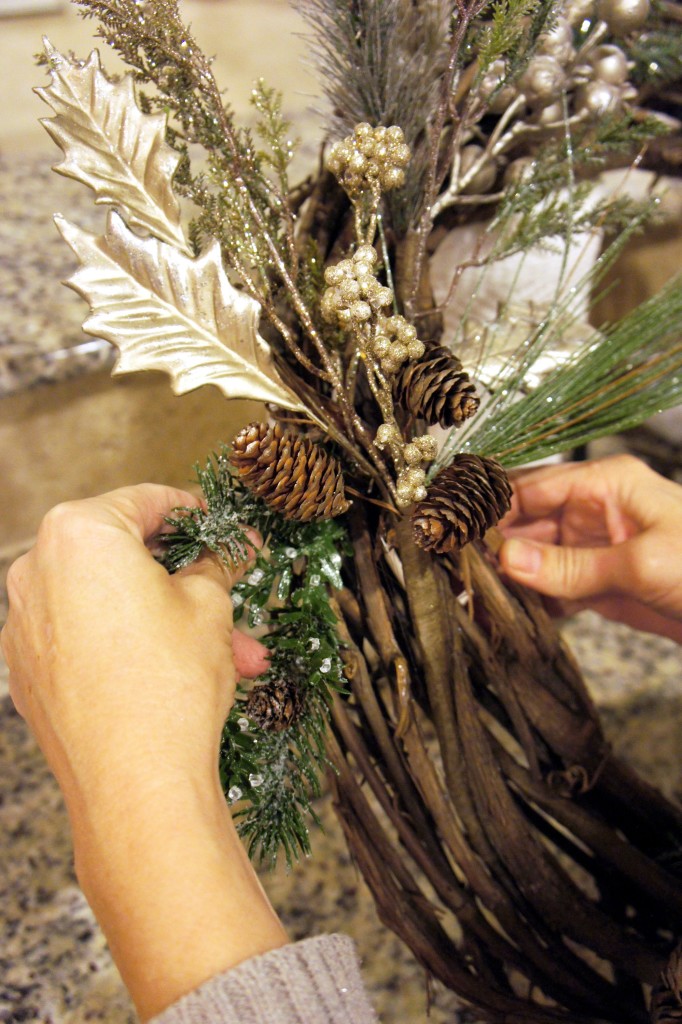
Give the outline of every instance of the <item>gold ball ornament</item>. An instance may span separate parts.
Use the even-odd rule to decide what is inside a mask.
[[[502,183],[506,186],[513,185],[524,186],[529,185],[533,181],[537,168],[537,163],[532,157],[520,157],[510,163],[505,170]],[[544,111],[552,108],[543,108]]]
[[[549,126],[562,125],[565,117],[564,109],[561,102],[557,102],[535,110],[529,119],[531,123],[544,127]]]
[[[548,55],[538,55],[532,59],[518,82],[519,91],[523,93],[530,108],[548,106],[558,101],[567,82],[566,75],[562,66],[555,57]]]
[[[617,113],[622,109],[623,101],[623,94],[619,87],[608,82],[598,81],[593,81],[582,87],[577,91],[575,104],[577,113],[583,113],[591,119],[597,119]]]
[[[604,44],[596,47],[590,54],[588,58],[596,79],[615,85],[621,85],[625,83],[628,77],[629,69],[627,58],[625,54],[619,47],[612,44]]]
[[[574,56],[573,35],[571,24],[566,17],[558,16],[550,30],[542,35],[539,41],[538,48],[539,53],[552,56],[562,65],[566,65]]]
[[[573,27],[579,27],[586,21],[591,21],[596,19],[596,12],[594,0],[567,0],[563,9],[563,14]]]
[[[505,61],[501,58],[493,61],[477,86],[477,92],[482,101],[487,104],[492,113],[502,113],[516,97],[517,93],[513,85],[504,84],[508,71]]]
[[[485,160],[471,178],[465,179],[470,170],[481,158],[485,152],[482,146],[471,144],[463,147],[460,154],[460,177],[466,180],[462,189],[462,193],[478,195],[488,192],[494,184],[497,176],[497,168],[493,160]]]
[[[625,35],[641,27],[646,21],[650,11],[650,0],[597,0],[597,16],[606,23],[611,33],[617,36]]]

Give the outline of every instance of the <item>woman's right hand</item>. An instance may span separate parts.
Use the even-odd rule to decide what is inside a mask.
[[[593,461],[552,465],[520,473],[512,480],[514,491],[511,511],[500,524],[505,540],[500,552],[501,567],[511,578],[557,600],[565,613],[589,607],[609,618],[646,631],[657,633],[682,642],[682,486],[660,476],[635,457],[624,455]]]

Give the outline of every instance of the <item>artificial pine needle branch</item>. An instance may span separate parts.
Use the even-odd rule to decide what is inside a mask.
[[[664,288],[660,294],[644,303],[608,331],[606,337],[586,346],[585,350],[531,393],[483,422],[466,440],[467,448],[496,458],[510,468],[587,443],[599,436],[624,430],[659,411],[678,404],[682,394],[682,283],[677,278]]]
[[[160,537],[165,547],[163,562],[173,572],[194,561],[206,549],[220,556],[230,568],[250,555],[244,525],[257,529],[263,538],[263,548],[257,553],[255,563],[232,590],[235,622],[246,615],[249,626],[269,627],[263,641],[270,651],[270,666],[248,692],[240,692],[225,727],[220,764],[221,777],[227,798],[236,805],[240,833],[247,838],[251,854],[273,863],[282,848],[288,863],[309,852],[308,819],[317,820],[311,802],[320,793],[319,774],[326,766],[324,743],[333,692],[343,688],[344,681],[335,618],[329,603],[328,589],[342,587],[340,568],[346,544],[343,528],[333,521],[305,524],[285,521],[234,479],[226,450],[195,470],[207,507],[178,510],[166,520],[172,531]]]

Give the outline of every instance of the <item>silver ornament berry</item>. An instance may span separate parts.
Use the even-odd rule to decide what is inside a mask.
[[[557,101],[566,84],[566,76],[561,64],[551,55],[538,55],[531,60],[528,66],[519,80],[519,89],[525,95],[528,105],[532,107],[540,107],[547,106]]]
[[[650,0],[597,0],[597,14],[600,19],[605,21],[611,33],[617,36],[624,35],[642,26],[648,17],[650,10]]]
[[[606,44],[595,47],[588,58],[596,78],[603,82],[618,85],[624,84],[628,77],[628,63],[625,53],[618,47],[611,44]]]

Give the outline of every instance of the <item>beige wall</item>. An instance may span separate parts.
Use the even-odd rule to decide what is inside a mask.
[[[104,372],[53,385],[45,385],[0,401],[0,553],[20,549],[32,537],[44,512],[57,502],[98,493],[108,489],[145,480],[184,486],[193,478],[192,465],[229,440],[242,425],[263,415],[262,407],[255,402],[227,401],[213,386],[179,397],[174,396],[164,375],[140,374],[112,379]]]

